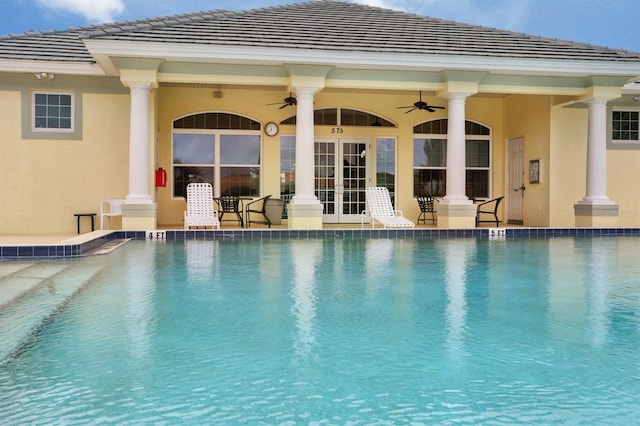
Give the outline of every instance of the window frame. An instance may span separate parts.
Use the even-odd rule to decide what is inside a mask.
[[[633,148],[640,149],[640,107],[632,107],[616,106],[611,108],[610,114],[608,115],[607,126],[607,139],[609,142],[609,147],[614,148]],[[637,132],[639,137],[636,139],[614,139],[614,112],[626,112],[638,114],[637,124],[638,128]]]
[[[388,189],[393,203],[395,206],[395,202],[397,193],[398,167],[398,138],[394,136],[377,136],[375,140],[376,143],[375,148],[376,152],[375,161],[375,172],[376,186],[383,186]],[[381,183],[380,179],[380,172],[379,168],[383,163],[392,164],[388,157],[384,154],[384,159],[381,158],[383,153],[388,154],[392,152],[393,156],[393,182],[391,183],[386,181]],[[386,141],[392,145],[392,149],[382,149]]]
[[[23,89],[20,94],[21,102],[20,109],[21,113],[22,139],[59,140],[82,140],[82,97],[84,92],[80,89],[56,89],[39,87],[35,88],[32,87]],[[34,124],[35,110],[34,93],[65,94],[72,95],[72,102],[71,117],[73,124],[73,130],[63,129],[63,131],[53,129],[43,128],[33,129]]]
[[[258,178],[259,180],[256,197],[262,193],[263,179],[262,173],[263,169],[264,147],[264,141],[261,130],[216,129],[201,129],[173,128],[171,135],[171,171],[172,175],[171,184],[171,195],[172,199],[181,199],[185,196],[176,195],[175,177],[176,175],[176,167],[190,167],[211,168],[213,171],[213,182],[207,182],[212,184],[215,198],[221,196],[221,170],[224,168],[239,168],[248,167],[258,169]],[[211,164],[207,163],[191,163],[185,164],[179,163],[175,163],[174,142],[174,134],[188,134],[209,135],[213,135],[213,156],[214,160]],[[240,163],[227,164],[222,161],[221,154],[221,140],[223,136],[257,136],[259,145],[259,160],[258,164]]]
[[[477,197],[481,199],[491,199],[492,195],[492,167],[493,136],[491,127],[471,120],[465,120],[465,145],[470,142],[477,141],[488,141],[488,167],[478,166],[468,166],[467,149],[465,149],[465,184],[467,180],[466,176],[470,172],[479,170],[487,172],[487,195]],[[414,157],[412,167],[413,172],[412,176],[414,180],[413,185],[413,197],[415,198],[419,195],[434,195],[432,194],[416,194],[415,174],[416,170],[426,170],[443,171],[446,178],[447,163],[446,165],[446,150],[448,143],[448,127],[446,132],[438,133],[413,133],[413,148],[415,151],[415,144],[417,140],[443,140],[445,145],[445,162],[444,166],[416,166]],[[472,134],[472,130],[477,126],[487,130],[487,134]],[[422,123],[421,122],[418,126],[428,123],[447,119],[436,119]],[[446,181],[444,184],[444,193],[446,196]],[[441,196],[437,194],[433,196]]]

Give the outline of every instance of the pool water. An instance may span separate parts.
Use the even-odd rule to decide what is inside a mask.
[[[602,238],[491,241],[486,239],[432,240],[344,239],[268,241],[133,241],[109,255],[78,259],[78,263],[105,263],[105,268],[14,357],[0,366],[0,411],[3,424],[591,424],[631,424],[640,422],[640,238]]]

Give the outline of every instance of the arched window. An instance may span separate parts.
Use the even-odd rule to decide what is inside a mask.
[[[324,109],[318,109],[314,110],[314,125],[341,126],[377,127],[396,127],[395,124],[375,114],[364,111],[346,108],[328,108]],[[296,124],[296,117],[295,115],[281,121],[281,124]]]
[[[207,182],[213,184],[215,196],[224,195],[255,196],[260,195],[261,146],[260,123],[246,117],[220,112],[205,112],[176,119],[173,123],[172,151],[173,193],[174,197],[184,197],[187,185],[192,182]]]
[[[422,123],[414,127],[414,149],[413,153],[414,179],[414,196],[423,195],[442,196],[446,195],[446,158],[448,123],[448,119],[440,119]],[[466,195],[470,198],[490,198],[490,172],[491,132],[489,128],[480,124],[470,121],[465,121],[466,181]]]

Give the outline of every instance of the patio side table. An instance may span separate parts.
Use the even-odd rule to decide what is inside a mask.
[[[94,217],[98,214],[94,213],[77,213],[73,215],[77,218],[77,233],[80,234],[80,221],[81,217],[90,217],[91,221],[91,230],[93,233],[94,229]]]

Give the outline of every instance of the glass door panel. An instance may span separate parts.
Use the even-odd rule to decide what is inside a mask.
[[[318,139],[315,144],[315,191],[316,195],[324,207],[323,212],[323,222],[328,223],[356,223],[360,221],[361,214],[365,207],[365,190],[369,176],[366,159],[367,155],[368,139],[328,139],[324,140]]]

